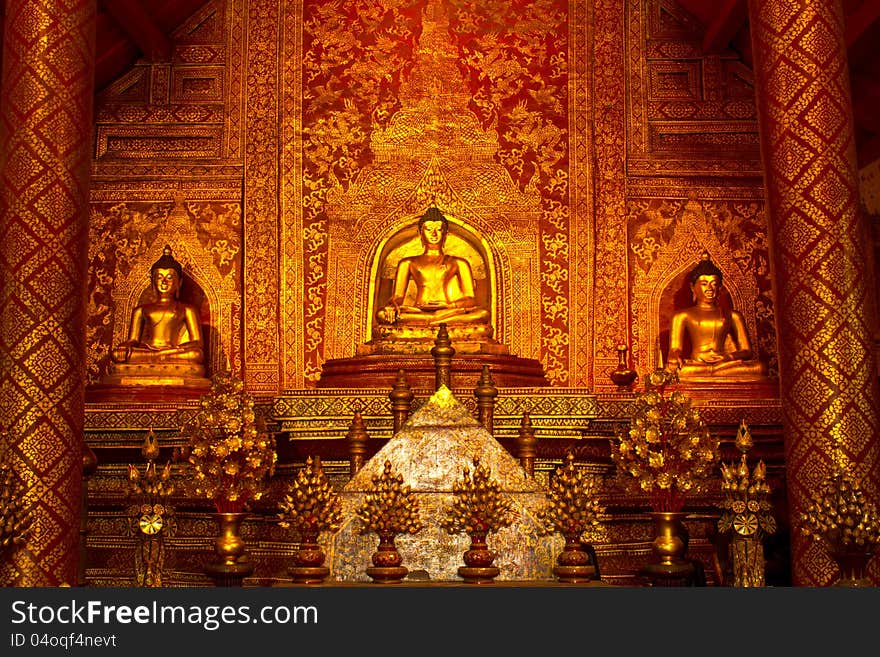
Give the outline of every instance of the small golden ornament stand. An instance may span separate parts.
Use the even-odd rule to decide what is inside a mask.
[[[408,574],[408,568],[402,565],[402,558],[394,543],[395,532],[384,531],[379,533],[379,543],[377,551],[371,557],[373,566],[366,568],[366,574],[378,583],[400,583]]]
[[[653,561],[645,565],[640,571],[655,587],[668,586],[694,586],[696,573],[694,564],[685,558],[687,546],[685,538],[687,532],[683,521],[689,514],[683,511],[662,511],[649,513],[654,523],[655,537],[652,543]]]
[[[469,533],[471,541],[469,549],[464,553],[463,558],[465,565],[458,568],[458,574],[466,583],[475,584],[482,584],[493,583],[494,579],[500,574],[500,569],[492,565],[496,555],[489,550],[486,542],[487,532],[483,531],[473,531]]]
[[[294,556],[294,565],[287,570],[295,583],[306,584],[320,584],[327,578],[330,572],[329,567],[323,565],[326,558],[324,551],[317,542],[318,531],[303,531],[300,545]]]
[[[220,557],[220,561],[206,565],[204,569],[207,575],[212,578],[218,587],[241,587],[244,579],[254,572],[254,566],[245,553],[245,543],[240,534],[241,525],[248,514],[244,512],[221,512],[212,514],[219,526],[219,534],[215,541],[215,552]]]

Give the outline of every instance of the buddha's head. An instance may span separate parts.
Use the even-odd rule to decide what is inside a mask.
[[[419,233],[424,247],[435,246],[442,249],[448,230],[448,221],[444,215],[435,207],[429,207],[419,220],[418,225]]]
[[[173,257],[171,247],[166,245],[163,250],[163,254],[151,267],[150,273],[151,277],[151,282],[160,298],[176,297],[177,296],[182,278],[182,265]]]
[[[721,271],[711,260],[708,253],[704,252],[701,261],[689,272],[688,277],[694,301],[698,303],[716,303],[723,281],[723,275]]]

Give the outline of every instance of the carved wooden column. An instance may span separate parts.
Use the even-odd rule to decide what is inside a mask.
[[[26,482],[39,530],[31,532],[11,563],[0,564],[0,585],[37,586],[75,585],[78,579],[84,404],[85,301],[95,44],[95,0],[7,0],[5,7],[0,104],[0,234],[4,235],[0,246],[0,416],[11,432],[11,460]]]
[[[773,248],[772,257],[779,339],[779,355],[785,430],[786,476],[792,524],[792,572],[794,585],[822,585],[832,582],[837,568],[817,543],[807,540],[795,528],[809,495],[831,471],[835,457],[851,463],[864,488],[876,499],[880,477],[880,451],[876,449],[878,390],[872,351],[874,328],[873,303],[865,280],[867,232],[861,216],[841,0],[748,0],[766,186]]]
[[[414,394],[407,381],[405,371],[399,368],[396,380],[389,395],[391,405],[393,420],[393,433],[397,433],[402,428],[408,417],[414,397]]]

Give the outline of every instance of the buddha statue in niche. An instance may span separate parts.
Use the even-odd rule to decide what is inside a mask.
[[[401,258],[396,267],[390,295],[382,304],[376,314],[377,336],[384,340],[433,340],[440,324],[446,324],[454,338],[486,341],[492,338],[491,313],[486,304],[477,298],[473,271],[468,259],[444,252],[444,247],[449,230],[449,222],[439,209],[431,206],[418,220],[418,231],[423,253]]]
[[[210,386],[210,381],[205,378],[203,337],[198,308],[179,299],[183,273],[181,264],[173,257],[171,247],[165,245],[162,256],[151,266],[150,277],[152,299],[135,307],[130,320],[127,340],[112,349],[109,373],[103,382],[121,385],[177,385],[201,387]]]
[[[687,275],[694,304],[673,314],[670,326],[667,368],[678,368],[679,379],[684,382],[760,381],[766,379],[766,365],[754,357],[745,321],[741,313],[735,310],[722,308],[719,301],[723,283],[722,271],[710,260],[708,253],[704,253],[701,260]]]

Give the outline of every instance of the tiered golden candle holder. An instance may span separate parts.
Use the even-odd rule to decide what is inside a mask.
[[[155,461],[160,455],[158,440],[151,428],[144,439],[141,452],[147,462],[143,474],[133,465],[129,464],[129,493],[132,499],[132,504],[129,508],[129,514],[137,540],[137,549],[135,553],[135,581],[138,586],[149,587],[163,587],[163,574],[166,558],[165,537],[173,535],[176,523],[174,509],[169,500],[176,490],[171,478],[171,462],[167,463],[161,471],[157,470]]]
[[[771,490],[766,480],[766,466],[761,459],[750,473],[747,461],[747,452],[754,445],[747,423],[742,421],[738,430],[735,443],[741,454],[739,463],[722,464],[722,476],[721,491],[725,495],[720,505],[722,510],[718,523],[719,532],[731,536],[730,555],[733,566],[733,587],[760,587],[765,585],[765,562],[763,548],[763,537],[776,532],[776,523],[769,498]]]
[[[294,555],[294,564],[289,571],[295,583],[318,584],[326,579],[330,571],[324,564],[326,556],[318,541],[319,534],[324,531],[335,531],[342,521],[342,504],[324,472],[319,457],[308,457],[304,468],[300,469],[288,492],[280,504],[279,525],[286,529],[292,529],[299,534],[300,540],[299,546]]]
[[[451,505],[446,508],[445,516],[440,522],[440,527],[450,534],[467,533],[471,540],[470,548],[462,555],[465,565],[458,568],[458,574],[467,583],[481,584],[490,583],[500,574],[500,569],[492,565],[496,556],[488,547],[486,540],[488,535],[512,524],[515,518],[512,503],[502,492],[500,484],[491,478],[489,470],[475,456],[473,460],[474,470],[472,476],[469,468],[465,468],[462,478],[453,483],[453,500]]]
[[[581,470],[575,467],[573,454],[568,452],[565,467],[557,468],[549,484],[548,504],[538,514],[538,520],[544,524],[547,532],[558,531],[565,538],[565,546],[557,558],[557,565],[552,569],[560,582],[579,583],[596,579],[597,564],[590,562],[590,556],[584,548],[581,538],[584,533],[595,531],[600,526],[600,518],[606,512],[598,498],[599,485],[594,477],[586,477]]]
[[[839,577],[833,585],[845,587],[869,587],[873,585],[867,574],[868,564],[880,545],[880,518],[876,505],[868,499],[860,484],[847,466],[839,460],[835,465],[834,470],[822,483],[819,489],[815,492],[800,518],[800,528],[803,533],[821,544],[838,565]]]
[[[371,555],[372,567],[367,567],[366,572],[375,582],[388,583],[400,583],[408,573],[408,569],[402,565],[403,559],[395,545],[395,537],[399,534],[414,534],[421,530],[423,526],[419,516],[419,505],[409,486],[405,485],[401,475],[393,471],[390,461],[385,461],[383,473],[372,478],[372,488],[368,491],[362,504],[356,509],[355,514],[363,524],[362,533],[375,532],[379,538],[378,550]]]

